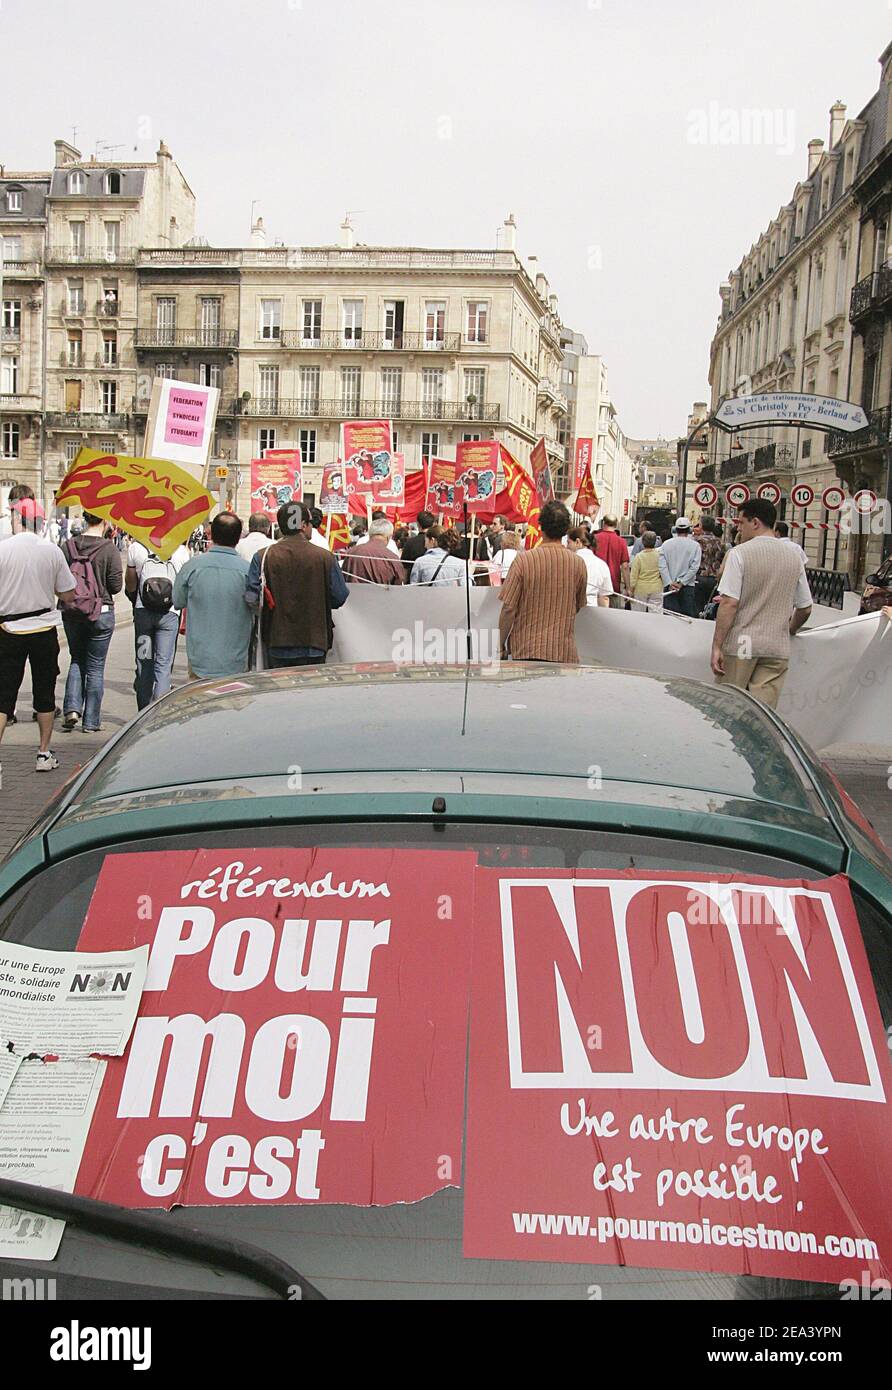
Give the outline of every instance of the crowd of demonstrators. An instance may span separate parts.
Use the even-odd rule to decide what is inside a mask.
[[[768,706],[776,708],[789,664],[790,638],[805,624],[811,612],[812,600],[799,547],[786,542],[776,534],[776,508],[768,501],[752,498],[738,508],[739,544],[727,553],[718,586],[719,603],[712,644],[711,663],[717,682],[732,684],[748,691]]]
[[[502,605],[499,622],[500,645],[513,659],[577,664],[579,659],[574,634],[576,614],[587,605],[588,572],[580,556],[562,543],[570,528],[570,515],[566,505],[550,500],[542,507],[539,520],[542,539],[537,547],[519,554],[498,594]]]

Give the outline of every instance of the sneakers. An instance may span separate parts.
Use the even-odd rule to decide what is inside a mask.
[[[45,772],[58,769],[61,763],[53,752],[50,750],[45,752],[38,752],[36,762],[36,772]]]
[[[84,725],[82,727],[82,732],[87,733],[97,733],[103,731],[104,726],[100,725],[91,727]]]
[[[66,732],[70,732],[75,729],[80,720],[80,715],[76,712],[69,712],[64,715],[61,728]]]

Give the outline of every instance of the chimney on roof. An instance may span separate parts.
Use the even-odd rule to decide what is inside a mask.
[[[266,246],[266,234],[262,216],[258,216],[252,226],[251,237],[252,246],[262,248]]]
[[[829,148],[833,148],[839,142],[846,120],[846,105],[840,101],[836,101],[830,109],[830,123]]]
[[[160,140],[156,158],[159,160],[163,158],[171,159],[170,151],[163,140]]]
[[[55,168],[61,168],[68,164],[80,161],[82,157],[81,151],[61,138],[54,141],[55,149]]]
[[[346,249],[352,248],[355,243],[355,236],[349,212],[347,213],[344,220],[340,225],[341,235],[341,246]]]
[[[549,307],[551,312],[557,317],[558,313],[558,297],[555,293],[549,294]]]
[[[513,213],[509,213],[502,226],[497,233],[497,248],[513,252],[516,252],[516,225]]]
[[[808,142],[808,177],[812,175],[820,162],[824,148],[824,143],[822,139],[815,138]]]

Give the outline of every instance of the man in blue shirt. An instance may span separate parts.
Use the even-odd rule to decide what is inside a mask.
[[[702,560],[701,547],[693,536],[689,519],[680,515],[676,521],[671,538],[663,543],[658,552],[658,563],[664,586],[663,607],[664,611],[672,611],[691,617],[696,617],[695,594],[695,582]]]
[[[211,547],[207,552],[195,554],[176,575],[173,593],[173,608],[186,610],[186,642],[190,675],[194,678],[230,676],[247,670],[249,644],[252,627],[252,614],[245,601],[250,565],[234,550],[243,532],[241,520],[231,512],[220,512],[211,523]]]

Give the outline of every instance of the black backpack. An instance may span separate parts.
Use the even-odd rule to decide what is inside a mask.
[[[154,555],[149,555],[143,568],[139,590],[143,608],[149,612],[162,615],[168,613],[173,608],[173,583],[169,575],[169,562],[164,562]],[[156,572],[151,574],[146,573],[150,565],[156,566]],[[164,567],[163,573],[157,571],[160,566]]]

